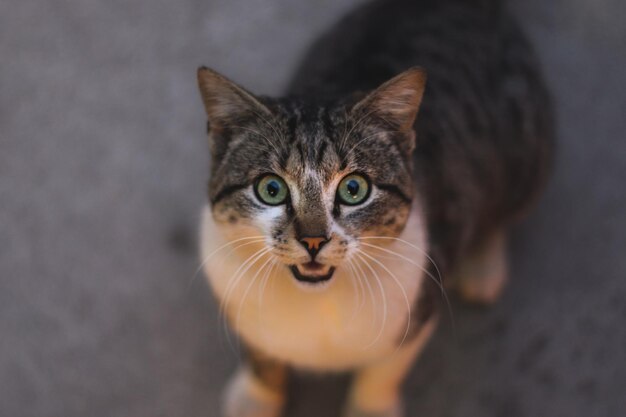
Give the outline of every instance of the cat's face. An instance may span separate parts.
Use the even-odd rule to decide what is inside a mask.
[[[360,256],[361,238],[368,236],[396,236],[403,230],[409,215],[414,192],[412,174],[412,154],[415,139],[412,127],[423,92],[425,74],[419,69],[410,70],[391,80],[358,102],[313,103],[298,99],[271,100],[257,98],[211,70],[200,69],[199,84],[209,119],[209,133],[212,161],[209,195],[215,222],[228,229],[230,236],[257,237],[265,243],[265,250],[292,272],[295,279],[312,284],[330,281],[336,268],[347,267],[351,258]]]

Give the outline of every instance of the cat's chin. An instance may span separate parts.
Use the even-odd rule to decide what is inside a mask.
[[[335,267],[329,266],[324,266],[319,264],[315,265],[303,264],[305,265],[293,265],[289,266],[290,271],[298,283],[310,289],[318,289],[325,288],[332,279],[335,271]]]

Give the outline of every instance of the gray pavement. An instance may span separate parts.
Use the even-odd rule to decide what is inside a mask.
[[[218,416],[219,391],[238,361],[219,334],[216,307],[201,276],[191,280],[197,267],[196,240],[199,209],[204,201],[208,161],[204,117],[195,83],[195,67],[208,64],[258,93],[279,94],[304,50],[313,38],[359,0],[99,1],[3,0],[0,4],[0,286],[0,417]],[[447,319],[411,374],[406,387],[409,416],[519,417],[532,416],[626,416],[626,7],[624,0],[531,0],[516,3],[514,9],[536,42],[555,96],[559,115],[559,154],[554,178],[537,211],[514,232],[512,281],[499,305],[490,310],[477,310],[453,303],[457,329],[454,335]],[[294,383],[288,417],[336,416],[347,378],[299,376]]]

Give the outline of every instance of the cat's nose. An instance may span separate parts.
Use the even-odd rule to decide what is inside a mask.
[[[325,237],[321,236],[315,237],[305,237],[300,239],[300,242],[310,254],[314,261],[316,255],[329,240]]]

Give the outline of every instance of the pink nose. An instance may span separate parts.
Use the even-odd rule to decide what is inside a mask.
[[[304,237],[306,238],[301,238],[300,242],[306,249],[314,261],[316,255],[321,249],[329,240],[324,237]]]
[[[306,238],[302,238],[300,242],[304,242],[305,246],[309,249],[318,250],[328,241],[323,237],[308,237]]]

